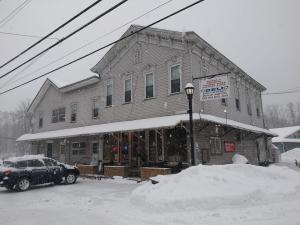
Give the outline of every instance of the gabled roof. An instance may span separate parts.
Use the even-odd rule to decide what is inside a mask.
[[[175,40],[183,43],[183,40],[192,42],[206,51],[210,55],[211,55],[225,65],[228,65],[229,68],[231,68],[231,72],[235,73],[238,76],[240,76],[252,83],[261,91],[265,91],[267,89],[263,85],[256,81],[226,57],[218,51],[202,38],[197,34],[193,31],[185,32],[174,31],[156,28],[150,27],[138,33],[141,35],[146,35],[150,37],[159,37],[163,39],[171,40]],[[129,37],[115,44],[102,58],[95,66],[91,68],[91,71],[96,73],[100,75],[101,73],[114,58],[118,55],[121,50],[133,40],[137,41],[136,35],[132,35],[134,36]],[[123,34],[121,38],[126,36],[133,32],[143,28],[143,26],[135,25],[131,25],[127,31]]]
[[[58,90],[58,91],[63,93],[78,89],[89,85],[97,83],[99,81],[99,77],[95,75],[83,79],[75,82],[68,82],[59,80],[55,78],[47,78],[31,103],[28,109],[28,111],[33,112],[33,111],[39,103],[46,93],[49,87],[52,86]]]
[[[278,134],[278,137],[272,139],[273,142],[300,142],[300,139],[290,138],[287,137],[294,133],[300,130],[300,126],[292,126],[290,127],[286,127],[270,129],[273,132]]]

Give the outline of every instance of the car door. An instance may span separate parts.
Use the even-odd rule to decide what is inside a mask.
[[[27,165],[28,169],[32,170],[31,171],[31,180],[32,184],[41,184],[49,182],[49,176],[47,167],[45,165],[42,160],[36,159],[31,159],[33,160],[28,160]]]
[[[61,169],[58,162],[55,160],[47,158],[44,158],[43,160],[48,170],[49,178],[49,182],[52,182],[59,179],[61,175]]]

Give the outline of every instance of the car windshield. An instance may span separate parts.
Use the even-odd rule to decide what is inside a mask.
[[[3,166],[6,167],[16,167],[16,164],[14,162],[8,161],[3,161]]]

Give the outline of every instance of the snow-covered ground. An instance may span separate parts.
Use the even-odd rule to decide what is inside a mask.
[[[150,182],[139,183],[121,178],[100,180],[79,179],[75,185],[47,185],[43,187],[38,187],[26,192],[8,192],[4,189],[0,189],[0,224],[19,225],[47,225],[61,224],[65,225],[82,224],[94,225],[99,224],[144,225],[192,224],[245,225],[300,225],[300,172],[286,167],[272,166],[268,168],[249,165],[234,164],[221,166],[201,166],[192,167],[177,175],[161,176],[153,178],[161,182],[153,186]]]
[[[291,150],[290,150],[281,154],[281,161],[283,162],[295,164],[296,159],[299,164],[300,162],[300,148],[296,148]]]

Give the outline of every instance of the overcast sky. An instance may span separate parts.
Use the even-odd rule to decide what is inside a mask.
[[[194,7],[155,26],[159,28],[182,31],[194,31],[251,76],[266,87],[268,92],[286,90],[300,87],[300,28],[300,0],[207,0]],[[120,37],[130,25],[128,25],[82,49],[50,66],[32,74],[32,72],[61,57],[87,43],[96,39],[151,9],[167,1],[168,0],[130,0],[119,8],[53,49],[38,59],[29,67],[25,67],[0,80],[0,92],[48,71],[86,53],[102,46]],[[9,32],[32,35],[44,36],[90,4],[96,0],[31,0],[14,18],[4,24],[0,23],[0,32]],[[50,76],[63,81],[75,81],[91,75],[90,69],[98,62],[108,49],[107,49],[68,67],[56,72]],[[15,109],[20,101],[33,98],[45,80],[45,78],[0,96],[0,111],[11,110]],[[33,38],[7,35],[0,33],[0,64],[2,64],[38,40]],[[103,0],[100,4],[60,31],[52,36],[60,39],[119,1],[113,0]],[[146,25],[168,14],[193,2],[192,0],[174,0],[150,14],[132,23],[140,25]],[[291,102],[300,102],[300,92],[289,94],[264,96],[264,105],[273,103],[284,104]],[[56,40],[47,40],[32,51],[0,70],[0,75],[52,44]],[[3,18],[26,0],[0,0],[0,22]]]

